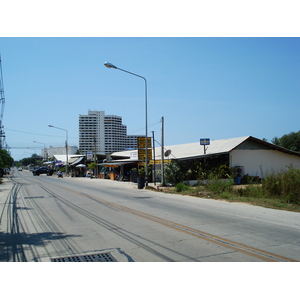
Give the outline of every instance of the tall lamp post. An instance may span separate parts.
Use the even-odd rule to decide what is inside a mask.
[[[146,164],[145,169],[145,185],[148,186],[148,143],[147,139],[148,135],[148,129],[147,104],[147,81],[145,77],[139,75],[125,70],[117,67],[114,65],[108,62],[105,62],[104,65],[108,68],[118,69],[119,70],[125,72],[143,79],[145,82],[145,124],[146,122],[145,127],[146,125],[145,134],[146,153],[145,164]]]
[[[50,127],[65,131],[66,133],[66,139],[65,143],[66,147],[66,172],[67,176],[69,174],[68,165],[68,131],[65,129],[53,126],[54,125],[48,125],[48,127]]]
[[[44,143],[38,142],[36,141],[32,141],[35,143],[43,144],[44,146],[44,154],[43,152],[44,156],[43,154],[45,161],[47,161],[47,154],[46,156],[47,153],[46,148],[46,144]]]

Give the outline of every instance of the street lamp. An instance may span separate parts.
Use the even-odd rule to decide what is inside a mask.
[[[125,70],[117,67],[114,65],[108,62],[105,62],[104,65],[108,68],[117,69],[121,71],[125,72],[143,79],[145,82],[145,124],[146,122],[145,136],[146,142],[145,140],[146,148],[146,152],[145,165],[146,163],[145,172],[145,185],[148,186],[148,143],[147,139],[148,135],[148,128],[147,106],[147,81],[145,77],[141,76],[131,72]]]
[[[66,147],[66,173],[69,174],[68,167],[68,131],[65,129],[53,126],[54,125],[48,125],[48,127],[50,127],[65,131],[66,133],[66,143],[65,141]]]
[[[45,155],[43,155],[45,160],[47,161],[47,157],[46,144],[44,143],[39,142],[35,141],[32,142],[42,144],[44,145],[44,150],[43,154]]]

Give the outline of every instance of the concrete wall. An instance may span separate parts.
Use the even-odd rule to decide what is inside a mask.
[[[294,168],[300,168],[300,156],[293,155],[289,154],[276,150],[233,150],[230,154],[230,164],[232,167],[239,166],[244,166],[244,170],[245,174],[252,176],[258,176],[262,178],[273,171],[277,173],[284,170],[292,164]]]

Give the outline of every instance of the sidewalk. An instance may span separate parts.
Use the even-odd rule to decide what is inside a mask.
[[[2,211],[2,204],[3,206],[8,196],[11,191],[14,184],[12,181],[5,177],[4,177],[0,179],[2,179],[2,183],[0,185],[0,211]]]
[[[127,185],[133,188],[138,188],[138,184],[133,182],[127,181],[122,181],[106,179],[99,178],[81,177],[68,177],[64,175],[63,179],[74,180],[76,180],[94,181],[104,182],[109,184],[109,183],[113,184],[114,183],[120,184]],[[152,183],[154,182],[150,182],[149,181],[148,186],[153,188],[154,189],[161,189],[160,182],[156,182],[156,184]]]

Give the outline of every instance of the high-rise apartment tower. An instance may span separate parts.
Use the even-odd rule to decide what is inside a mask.
[[[83,154],[87,152],[94,152],[96,149],[96,153],[105,155],[110,154],[114,152],[123,151],[129,148],[133,149],[137,149],[137,137],[140,136],[132,135],[127,135],[127,126],[122,124],[122,117],[113,115],[105,115],[105,111],[88,111],[88,115],[79,115],[79,148],[81,153]]]

